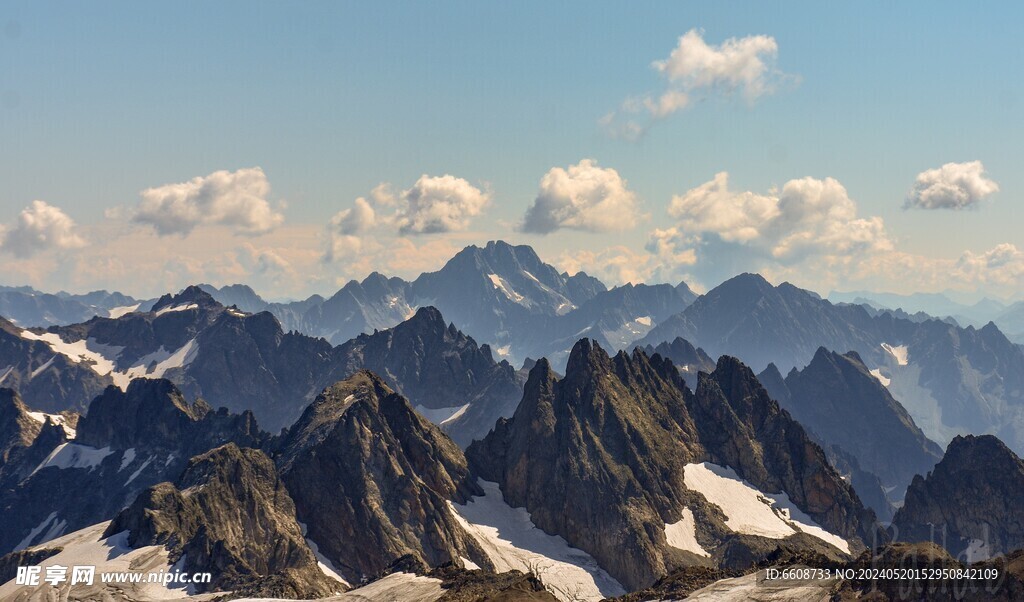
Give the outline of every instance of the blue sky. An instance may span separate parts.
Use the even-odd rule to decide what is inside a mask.
[[[1016,40],[1024,10],[1016,3],[700,3],[311,3],[69,4],[29,2],[0,4],[0,223],[16,231],[22,211],[38,198],[74,220],[76,244],[4,254],[0,281],[76,290],[104,287],[148,295],[199,278],[217,283],[246,280],[274,297],[326,292],[373,267],[404,276],[440,264],[448,250],[498,237],[533,245],[559,267],[597,272],[610,281],[686,278],[710,287],[730,271],[756,269],[826,293],[831,288],[962,290],[1013,296],[1024,273],[1024,260],[1010,251],[984,256],[1001,244],[1024,249],[1017,203],[1023,189],[1021,141],[1024,137],[1024,54]],[[651,231],[689,218],[666,213],[671,201],[725,171],[732,191],[764,194],[797,178],[836,179],[856,205],[856,217],[883,219],[888,247],[869,250],[903,256],[899,265],[921,277],[909,278],[885,263],[861,264],[856,247],[839,263],[776,262],[714,232],[689,230],[689,242],[706,251],[680,267],[650,256]],[[613,136],[599,121],[629,99],[659,93],[667,86],[651,62],[666,59],[683,35],[695,28],[712,48],[731,38],[768,35],[778,46],[771,62],[782,78],[775,90],[752,101],[714,88],[695,95],[692,105],[657,121],[635,141]],[[328,221],[384,181],[406,191],[423,175],[453,175],[488,193],[486,208],[460,228],[402,236],[380,224],[344,261],[324,262]],[[143,189],[259,166],[271,188],[265,198],[284,219],[271,233],[240,233],[222,224],[200,225],[185,235],[160,235],[132,218]],[[635,197],[636,226],[626,230],[562,227],[544,235],[515,231],[549,169],[576,165],[585,158],[617,171]],[[963,210],[902,208],[918,174],[951,163],[980,162],[998,190]],[[269,248],[286,263],[259,272],[257,255]],[[121,267],[79,270],[84,255],[95,265],[117,257]],[[715,256],[734,258],[711,268]],[[137,270],[161,276],[140,280]]]

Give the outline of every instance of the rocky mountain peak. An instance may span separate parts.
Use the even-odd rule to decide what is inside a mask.
[[[954,437],[941,461],[926,476],[916,475],[906,493],[904,504],[893,518],[894,538],[904,541],[931,541],[943,546],[953,555],[973,562],[1024,548],[1024,528],[1017,508],[1024,493],[1024,462],[997,438],[991,435]]]
[[[119,450],[134,448],[149,450],[169,450],[190,456],[189,450],[208,450],[213,442],[235,441],[244,445],[255,445],[266,436],[259,431],[251,411],[230,415],[226,410],[215,412],[202,400],[189,404],[180,390],[171,382],[165,379],[139,379],[132,380],[125,391],[113,386],[109,387],[91,403],[87,414],[79,420],[76,442],[98,448],[108,447]]]
[[[487,565],[487,559],[463,531],[448,506],[448,500],[464,501],[481,493],[458,446],[437,427],[420,417],[403,397],[391,390],[380,377],[362,370],[346,380],[326,388],[284,437],[276,462],[296,503],[299,519],[308,525],[308,537],[319,545],[319,549],[352,582],[380,573],[396,558],[409,553],[429,566],[438,566],[464,557]],[[351,555],[351,545],[360,545],[361,554]]]
[[[566,378],[572,377],[582,381],[592,379],[594,375],[611,369],[611,363],[608,355],[597,342],[587,338],[583,338],[576,342],[571,351],[566,365]]]
[[[663,537],[665,525],[676,522],[683,507],[688,508],[711,539],[728,540],[727,529],[710,514],[703,514],[700,496],[686,482],[687,467],[706,462],[729,467],[763,492],[785,492],[792,502],[830,531],[852,539],[873,533],[873,515],[862,507],[850,488],[829,465],[821,449],[809,441],[803,430],[767,396],[748,367],[733,358],[721,358],[713,374],[701,374],[695,394],[688,389],[672,362],[656,354],[650,357],[640,349],[611,358],[592,340],[580,340],[572,350],[565,377],[559,381],[542,359],[531,370],[519,408],[511,419],[500,421],[485,439],[474,443],[466,450],[472,466],[484,479],[497,481],[509,505],[526,507],[536,525],[594,556],[618,581],[631,588],[646,586],[674,568],[695,560],[679,556]],[[748,559],[760,553],[747,548]]]
[[[842,354],[820,347],[807,367],[800,371],[794,370],[786,377],[784,386],[778,385],[787,394],[778,396],[781,403],[826,446],[835,445],[854,456],[861,468],[878,476],[885,485],[894,488],[894,500],[898,500],[902,490],[916,474],[929,470],[941,456],[941,449],[926,437],[905,409],[874,374],[870,372],[859,355],[853,352]]]
[[[166,294],[160,297],[150,310],[154,312],[158,312],[163,309],[177,307],[185,305],[194,304],[203,309],[216,308],[222,307],[212,296],[199,285],[191,285],[176,294]]]
[[[192,459],[176,483],[161,483],[144,491],[112,521],[106,532],[107,537],[128,530],[127,543],[133,547],[161,545],[168,549],[172,564],[182,560],[184,572],[212,572],[213,583],[197,585],[197,591],[228,591],[249,596],[305,598],[326,596],[343,589],[343,585],[322,574],[295,518],[295,506],[272,462],[263,452],[227,444]]]

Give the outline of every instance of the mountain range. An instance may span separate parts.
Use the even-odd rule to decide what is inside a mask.
[[[697,297],[685,284],[606,286],[584,273],[571,276],[543,263],[530,248],[494,242],[462,250],[440,270],[409,281],[374,274],[328,298],[269,304],[246,286],[195,285],[159,298],[101,309],[102,294],[85,320],[28,327],[20,318],[0,320],[0,583],[0,599],[44,594],[7,582],[19,564],[57,565],[85,557],[110,570],[212,572],[215,581],[191,588],[80,588],[71,596],[133,600],[231,595],[259,598],[467,599],[591,600],[685,595],[703,587],[740,596],[757,570],[789,563],[851,567],[910,553],[947,566],[988,566],[1024,546],[1016,504],[1024,482],[1019,450],[1024,441],[1024,352],[994,325],[960,327],[959,321],[828,300],[787,283],[774,286],[756,274],[742,274]],[[834,582],[835,591],[862,592],[862,583]]]

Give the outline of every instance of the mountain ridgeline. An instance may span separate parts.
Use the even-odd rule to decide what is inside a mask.
[[[724,564],[749,562],[775,549],[770,538],[745,532],[703,494],[700,476],[705,474],[704,463],[730,468],[739,479],[759,490],[782,495],[824,529],[854,543],[854,549],[878,538],[873,513],[864,508],[851,488],[829,464],[824,453],[789,415],[772,401],[748,368],[733,358],[721,357],[713,373],[699,373],[694,393],[671,362],[658,355],[651,357],[640,351],[609,356],[600,346],[584,338],[574,347],[563,379],[557,379],[544,359],[531,370],[524,397],[513,418],[501,420],[487,438],[468,447],[470,462],[483,478],[498,482],[507,501],[514,506],[524,506],[540,529],[557,534],[591,555],[628,588],[641,588],[704,552]],[[670,545],[665,528],[687,516],[695,517],[697,547],[686,552]],[[778,537],[826,553],[837,553],[836,548],[795,527]]]

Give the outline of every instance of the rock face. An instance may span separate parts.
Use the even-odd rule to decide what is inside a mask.
[[[2,388],[0,392],[0,463],[6,463],[12,452],[17,448],[28,447],[35,439],[42,427],[42,422],[35,420],[29,415],[29,411],[16,391],[10,389]]]
[[[32,412],[24,403],[16,391],[9,389],[0,389],[0,490],[7,489],[28,475],[55,448],[68,440],[69,434],[74,434],[74,427],[77,423],[77,414],[49,415],[39,412]]]
[[[431,307],[419,309],[412,318],[391,329],[360,336],[338,348],[330,379],[342,380],[364,368],[379,375],[396,391],[427,410],[469,406],[457,416],[444,422],[442,426],[462,447],[486,434],[498,418],[512,415],[521,396],[522,386],[514,368],[507,362],[495,363],[488,347],[478,347],[475,341],[445,322],[439,311]]]
[[[927,476],[916,476],[907,491],[904,505],[893,518],[894,538],[908,542],[931,541],[943,546],[953,555],[969,561],[981,560],[994,555],[1007,553],[1024,547],[1024,519],[1019,510],[1019,501],[1024,495],[1024,462],[994,436],[959,436],[950,443],[943,458]]]
[[[160,483],[142,492],[131,506],[118,514],[106,531],[106,537],[128,530],[127,543],[133,547],[162,545],[168,548],[172,564],[183,558],[185,573],[210,572],[213,578],[212,583],[196,585],[198,591],[228,591],[253,596],[300,598],[321,597],[343,589],[342,584],[325,576],[318,567],[317,559],[305,541],[295,517],[295,507],[272,462],[263,452],[228,444],[193,458],[175,483]]]
[[[179,390],[166,380],[136,379],[124,391],[112,386],[94,401],[88,414],[79,421],[76,439],[68,440],[66,430],[48,422],[15,465],[1,467],[0,509],[5,517],[5,528],[0,531],[0,554],[31,545],[110,519],[147,487],[178,476],[190,457],[229,442],[245,446],[261,446],[268,436],[259,431],[251,413],[233,415],[224,410],[213,411],[201,400],[189,406]]]
[[[468,558],[480,566],[491,566],[485,555],[459,525],[448,506],[448,499],[463,503],[470,496],[482,493],[472,478],[461,450],[439,429],[418,415],[404,398],[394,392],[376,375],[363,371],[326,389],[286,434],[275,457],[283,479],[296,504],[298,519],[307,525],[307,535],[348,581],[358,583],[383,571],[394,559],[408,554],[432,567]]]
[[[895,487],[896,499],[901,499],[903,491],[915,475],[928,472],[943,457],[941,448],[925,436],[907,412],[892,396],[878,378],[871,374],[859,356],[853,352],[843,355],[820,348],[810,363],[803,371],[792,370],[785,380],[786,393],[777,398],[781,405],[826,445],[835,445],[853,455],[861,468],[878,476],[886,487]]]
[[[530,373],[523,399],[513,418],[500,420],[492,433],[466,450],[472,466],[483,478],[498,482],[509,505],[526,507],[538,527],[591,554],[612,575],[631,590],[648,586],[681,565],[705,563],[733,564],[752,561],[776,547],[767,540],[733,532],[723,521],[723,512],[685,482],[686,468],[706,461],[733,469],[741,478],[764,492],[784,492],[797,507],[824,528],[851,540],[869,540],[876,535],[873,513],[864,509],[851,489],[829,465],[822,450],[809,439],[803,429],[771,400],[748,368],[731,358],[723,357],[712,374],[699,374],[695,393],[690,390],[671,361],[637,351],[610,356],[586,338],[575,345],[564,378],[557,381],[546,359],[538,362]],[[697,542],[712,553],[708,561],[667,544],[666,527],[689,515],[697,526]],[[826,545],[816,546],[805,533],[785,539],[794,545],[836,551]]]

